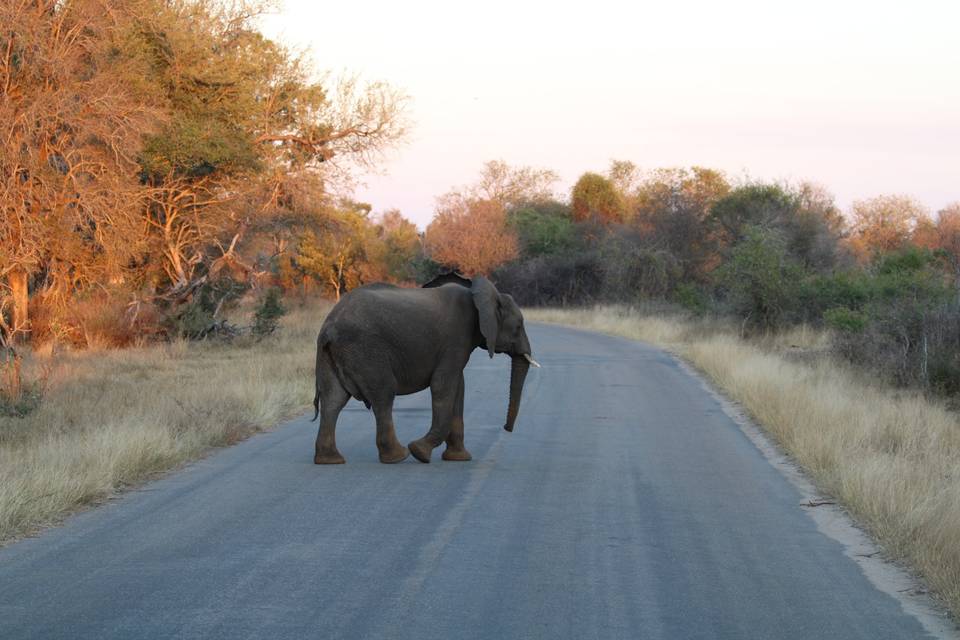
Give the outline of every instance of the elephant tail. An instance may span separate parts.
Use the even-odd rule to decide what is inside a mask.
[[[311,420],[311,422],[317,420],[320,410],[321,369],[322,369],[322,356],[325,345],[322,344],[322,334],[318,339],[315,372],[315,394],[313,402],[313,405],[315,409],[315,414]]]
[[[361,392],[359,387],[343,370],[334,354],[334,344],[336,337],[335,330],[323,330],[318,338],[316,365],[316,387],[314,401],[315,414],[311,421],[315,421],[319,415],[322,384],[324,375],[329,376],[328,385],[334,378],[348,395],[362,402],[370,410],[371,404]]]

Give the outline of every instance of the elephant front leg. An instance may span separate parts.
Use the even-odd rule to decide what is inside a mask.
[[[464,424],[463,420],[464,402],[464,380],[461,372],[454,408],[454,414],[451,422],[449,434],[446,439],[446,447],[442,455],[442,459],[448,461],[469,461],[473,458],[464,445]]]
[[[429,464],[433,449],[440,445],[447,437],[451,429],[456,399],[457,384],[443,380],[431,385],[432,407],[432,421],[430,429],[425,436],[408,444],[408,448],[418,461]]]

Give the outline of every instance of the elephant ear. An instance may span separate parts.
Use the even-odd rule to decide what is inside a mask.
[[[500,323],[499,293],[489,280],[481,276],[477,276],[472,279],[471,289],[474,304],[478,311],[480,331],[486,343],[488,352],[492,359],[494,355]]]

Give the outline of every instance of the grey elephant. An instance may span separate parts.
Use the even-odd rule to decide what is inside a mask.
[[[335,433],[339,413],[352,396],[372,408],[376,422],[376,442],[381,463],[399,463],[411,453],[421,462],[429,463],[433,449],[446,441],[443,460],[466,461],[472,459],[464,444],[463,421],[464,387],[463,371],[472,351],[478,347],[486,349],[492,359],[495,353],[507,353],[512,359],[509,402],[505,429],[512,432],[518,412],[522,390],[529,366],[536,366],[519,307],[509,295],[499,293],[489,280],[481,276],[470,280],[455,274],[444,274],[418,289],[407,289],[385,284],[366,285],[349,292],[337,303],[324,322],[317,340],[315,418],[320,417],[314,462],[318,464],[339,464],[345,461],[336,446]],[[403,447],[396,438],[392,410],[395,396],[414,393],[430,387],[432,399],[432,422],[427,434]]]

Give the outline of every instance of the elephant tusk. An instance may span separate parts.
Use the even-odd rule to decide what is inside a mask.
[[[531,365],[537,368],[540,368],[541,366],[538,362],[533,359],[530,354],[523,354],[523,356],[529,363]]]

